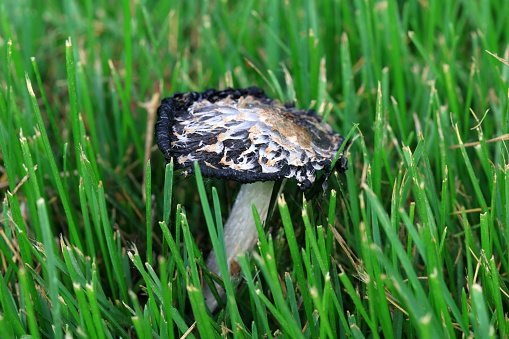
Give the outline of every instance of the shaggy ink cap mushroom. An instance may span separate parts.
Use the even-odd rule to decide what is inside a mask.
[[[322,123],[314,110],[299,110],[271,99],[267,97],[262,89],[251,87],[244,89],[228,89],[221,91],[210,89],[203,92],[176,93],[164,99],[158,109],[159,119],[156,125],[157,144],[169,162],[173,157],[176,169],[183,168],[186,175],[193,172],[193,162],[197,161],[204,176],[237,181],[243,183],[251,183],[259,181],[273,181],[285,178],[294,178],[301,189],[309,189],[316,180],[316,170],[324,170],[328,175],[333,159],[345,138],[332,131],[330,126]],[[334,168],[343,173],[347,168],[347,158],[341,155]]]
[[[184,169],[184,175],[194,172],[193,162],[197,161],[204,176],[233,180],[243,183],[224,227],[224,242],[229,275],[234,271],[233,267],[238,267],[237,256],[251,250],[258,239],[258,235],[252,212],[252,204],[257,209],[260,219],[265,221],[275,180],[294,177],[301,189],[311,188],[316,179],[316,170],[323,170],[326,175],[331,172],[331,164],[345,139],[321,122],[314,110],[299,110],[271,99],[259,88],[252,87],[244,89],[228,89],[221,91],[210,89],[203,92],[176,93],[164,100],[158,109],[159,119],[156,125],[157,143],[169,163],[173,157],[176,168]],[[210,271],[221,275],[214,250],[207,259],[207,266]],[[209,286],[205,284],[203,292],[208,306],[213,311],[217,305]],[[336,170],[343,173],[347,168],[347,159],[341,154],[335,165]],[[216,283],[216,288],[222,292]]]

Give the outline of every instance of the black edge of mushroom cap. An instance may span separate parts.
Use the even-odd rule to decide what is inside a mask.
[[[253,87],[242,89],[226,89],[222,91],[211,89],[201,92],[175,93],[170,97],[164,99],[158,109],[159,120],[156,124],[157,144],[169,163],[173,157],[176,169],[186,168],[185,175],[193,172],[193,162],[198,161],[203,176],[237,181],[243,183],[250,183],[258,181],[272,181],[284,178],[295,178],[302,189],[310,188],[315,180],[317,170],[323,170],[328,174],[335,156],[345,138],[332,131],[329,125],[322,123],[314,110],[299,110],[290,105],[284,105],[267,97],[262,89]],[[343,173],[347,168],[347,158],[341,155],[334,168]]]

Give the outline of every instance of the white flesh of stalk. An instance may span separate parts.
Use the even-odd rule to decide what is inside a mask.
[[[252,203],[255,206],[262,222],[266,219],[274,184],[274,180],[265,182],[258,182],[250,184],[243,184],[239,192],[232,208],[231,213],[224,226],[224,236],[226,255],[228,266],[228,272],[230,272],[232,260],[238,263],[237,256],[251,250],[258,239],[258,235],[252,211]],[[212,251],[207,260],[207,267],[211,272],[221,276],[219,267],[215,253]],[[217,306],[217,302],[207,284],[204,287],[204,297],[209,308],[212,312]],[[221,296],[224,292],[216,283],[216,288]]]

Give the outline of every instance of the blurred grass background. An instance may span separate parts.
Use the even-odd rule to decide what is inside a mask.
[[[420,338],[509,336],[507,273],[509,269],[509,179],[506,140],[509,131],[508,81],[509,1],[374,1],[198,1],[4,1],[0,1],[0,186],[3,198],[0,234],[0,336],[107,338],[244,337]],[[153,126],[158,102],[170,93],[252,85],[264,88],[268,95],[303,108],[314,108],[341,135],[353,131],[347,174],[331,176],[325,200],[318,188],[302,194],[290,180],[263,229],[259,246],[252,255],[239,261],[243,272],[234,280],[221,282],[228,293],[221,308],[210,314],[201,295],[202,284],[213,280],[201,260],[213,246],[218,253],[223,243],[207,231],[220,232],[238,184],[176,175],[154,146]]]

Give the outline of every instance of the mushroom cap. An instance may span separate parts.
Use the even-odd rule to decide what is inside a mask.
[[[193,162],[198,161],[203,176],[233,180],[243,183],[250,183],[258,181],[272,181],[284,178],[294,178],[302,189],[310,188],[315,181],[317,170],[323,170],[330,174],[331,164],[344,140],[342,136],[332,131],[329,125],[322,123],[314,110],[299,110],[289,105],[284,105],[266,96],[263,90],[255,87],[242,89],[228,89],[221,91],[211,89],[201,92],[175,93],[170,97],[164,99],[158,109],[159,120],[156,125],[157,144],[168,162],[173,158],[176,169],[185,168],[184,175],[193,172]],[[336,164],[336,169],[342,173],[347,169],[347,159],[341,154]]]

